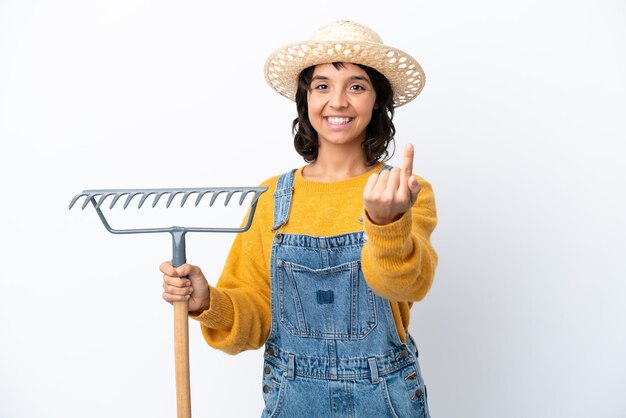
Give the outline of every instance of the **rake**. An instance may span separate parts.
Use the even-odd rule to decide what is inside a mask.
[[[185,237],[188,232],[237,233],[247,231],[251,225],[260,195],[266,191],[267,187],[217,187],[213,188],[185,188],[175,189],[171,188],[151,189],[117,189],[85,190],[73,197],[69,206],[70,210],[82,198],[83,202],[80,208],[84,209],[91,203],[103,224],[108,231],[115,234],[170,233],[172,238],[172,266],[177,267],[186,262],[186,252]],[[210,197],[209,206],[213,206],[219,196],[224,196],[224,206],[227,206],[235,195],[239,195],[239,206],[242,206],[248,196],[251,195],[249,212],[246,221],[239,227],[184,227],[176,226],[160,228],[116,229],[111,227],[104,214],[102,208],[112,209],[120,200],[124,200],[123,209],[127,208],[133,200],[138,200],[138,208],[142,208],[150,198],[152,209],[156,207],[158,202],[163,198],[167,199],[165,207],[169,208],[177,197],[180,197],[180,207],[184,206],[188,201],[193,201],[197,207],[205,196]],[[173,303],[174,317],[175,370],[176,378],[177,414],[178,418],[191,418],[188,324],[188,301],[178,301]]]

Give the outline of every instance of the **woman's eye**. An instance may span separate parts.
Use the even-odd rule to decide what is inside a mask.
[[[325,90],[329,87],[325,84],[319,84],[314,87],[315,90]]]
[[[366,89],[363,86],[359,85],[355,85],[351,86],[352,91],[353,90],[359,91],[363,91]]]

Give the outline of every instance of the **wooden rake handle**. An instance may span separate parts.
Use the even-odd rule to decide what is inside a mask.
[[[174,328],[175,362],[176,385],[177,413],[177,418],[191,418],[190,381],[189,352],[188,313],[188,301],[173,301],[174,315]],[[172,266],[177,267],[186,262],[186,250],[185,235],[187,231],[183,229],[171,231],[173,248]]]
[[[177,418],[191,418],[190,380],[189,355],[188,313],[188,301],[177,301],[173,303],[174,311],[174,334],[175,356],[176,389],[177,407]]]

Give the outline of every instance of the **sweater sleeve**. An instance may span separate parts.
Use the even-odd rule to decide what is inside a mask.
[[[367,238],[362,254],[362,268],[365,279],[374,292],[386,299],[399,302],[403,301],[410,302],[422,300],[431,287],[438,259],[437,254],[431,244],[430,237],[437,223],[437,217],[434,196],[431,185],[423,179],[416,177],[421,187],[417,200],[411,209],[404,214],[399,220],[387,225],[377,225],[373,223],[365,216],[364,227]]]
[[[209,345],[230,354],[235,354],[247,350],[256,349],[262,346],[266,340],[271,326],[269,256],[266,243],[272,236],[270,228],[267,224],[268,204],[272,204],[271,197],[274,190],[268,190],[260,198],[254,220],[249,230],[236,236],[219,279],[215,287],[210,286],[210,305],[208,309],[196,316],[190,316],[199,321],[204,338]]]

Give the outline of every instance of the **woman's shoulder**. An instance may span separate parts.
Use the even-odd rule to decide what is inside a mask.
[[[263,207],[265,204],[272,205],[274,194],[277,188],[278,181],[281,176],[286,173],[293,170],[285,170],[284,173],[277,174],[270,177],[266,179],[259,183],[258,187],[263,187],[268,189],[261,195],[259,203]]]
[[[259,187],[266,187],[270,188],[275,189],[278,179],[281,175],[276,175],[263,180],[259,185]]]
[[[269,191],[273,192],[276,188],[280,177],[286,174],[295,172],[298,169],[294,167],[293,169],[285,170],[284,172],[275,175],[266,179],[260,183],[259,187],[267,187]]]

